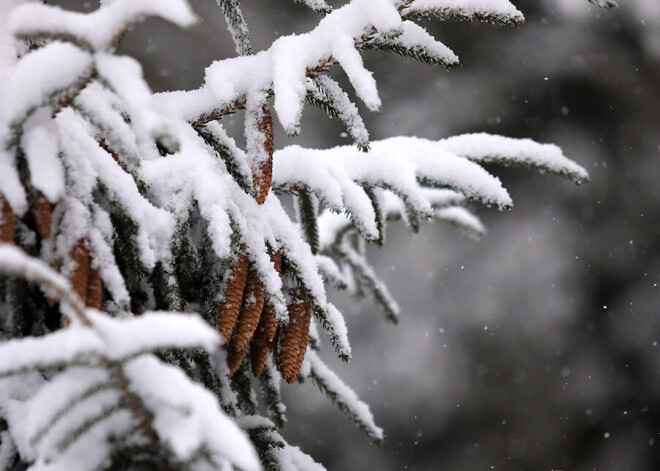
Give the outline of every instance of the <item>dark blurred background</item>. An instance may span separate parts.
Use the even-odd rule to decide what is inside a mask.
[[[427,224],[417,236],[400,225],[391,224],[385,249],[371,249],[371,259],[404,310],[400,326],[387,325],[370,300],[357,302],[339,293],[330,295],[346,313],[354,354],[350,364],[340,364],[326,345],[327,360],[369,405],[388,436],[384,448],[374,447],[309,384],[284,387],[290,421],[282,433],[331,470],[607,470],[650,471],[660,469],[660,188],[660,2],[656,0],[622,0],[619,10],[603,11],[582,0],[512,0],[528,19],[521,28],[464,23],[424,22],[424,26],[461,56],[462,67],[449,71],[382,53],[366,53],[366,62],[378,80],[385,108],[380,114],[363,113],[374,140],[400,134],[437,139],[464,132],[488,132],[555,143],[591,173],[591,183],[581,187],[533,172],[492,168],[508,188],[516,204],[511,212],[475,207],[490,233],[478,243],[440,224]],[[121,50],[139,59],[154,91],[200,87],[204,69],[211,61],[233,56],[233,46],[215,1],[195,0],[193,4],[202,21],[187,32],[153,19],[129,32]],[[286,0],[243,0],[255,50],[266,48],[278,35],[308,31],[320,17]],[[276,148],[294,142],[317,148],[347,143],[340,126],[308,106],[300,138],[289,140],[278,130]],[[95,9],[98,2],[58,1],[81,9]],[[229,127],[240,133],[242,116],[228,117]]]

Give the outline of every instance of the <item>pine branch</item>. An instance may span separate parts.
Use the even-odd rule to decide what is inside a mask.
[[[308,352],[308,358],[311,366],[310,375],[317,387],[345,414],[363,431],[371,441],[378,445],[383,445],[384,437],[382,430],[374,423],[372,414],[369,410],[368,406],[358,399],[356,394],[337,377],[321,360],[315,352]]]
[[[417,0],[412,2],[401,11],[403,19],[434,19],[443,21],[448,20],[455,20],[475,22],[484,22],[503,25],[518,26],[525,22],[524,16],[507,0],[499,0],[491,4],[470,0],[465,2],[452,0],[447,2],[436,0],[429,0],[421,1]]]
[[[105,4],[94,12],[83,14],[64,10],[56,6],[34,3],[25,4],[12,10],[12,33],[19,38],[46,38],[56,40],[69,40],[92,51],[102,51],[116,46],[120,36],[129,26],[150,16],[157,16],[185,28],[195,23],[195,16],[185,0],[163,0],[156,2],[145,0],[117,0],[109,4]]]
[[[332,11],[332,7],[327,4],[325,0],[294,0],[295,3],[301,4],[314,11],[325,15]]]
[[[255,415],[257,412],[257,408],[256,395],[252,387],[251,380],[248,373],[248,368],[244,362],[231,377],[231,385],[232,389],[236,394],[238,408],[245,415]]]
[[[332,118],[341,121],[359,149],[366,152],[369,150],[369,135],[362,119],[359,114],[356,106],[351,101],[347,93],[342,90],[337,82],[327,76],[321,75],[311,77],[307,82],[307,91],[306,100],[314,106],[324,111]]]
[[[378,237],[372,240],[377,246],[381,246],[385,243],[386,221],[386,217],[379,199],[380,189],[365,185],[364,190],[371,202],[371,204],[374,210],[376,227],[378,233]]]
[[[70,320],[70,327],[46,336],[29,340],[10,341],[0,346],[0,377],[16,374],[27,369],[40,370],[66,365],[62,372],[38,391],[31,401],[30,413],[34,415],[55,407],[48,415],[52,419],[46,422],[43,417],[30,417],[27,422],[34,428],[27,428],[37,453],[49,454],[54,449],[59,453],[58,460],[63,463],[75,458],[84,440],[104,440],[112,433],[125,433],[129,415],[134,418],[140,432],[154,450],[159,450],[163,441],[180,459],[194,450],[177,447],[177,434],[181,432],[176,426],[172,428],[156,418],[161,413],[168,413],[168,425],[178,415],[178,420],[187,420],[192,412],[198,419],[224,422],[224,427],[234,427],[217,409],[214,398],[202,388],[193,384],[177,369],[164,365],[149,353],[166,348],[217,348],[220,338],[200,318],[168,314],[148,314],[129,320],[117,320],[84,308],[82,302],[65,279],[40,262],[25,255],[17,247],[0,247],[0,271],[36,282],[51,296],[59,300],[64,313]],[[195,446],[224,454],[236,464],[249,469],[258,469],[249,444],[244,440],[242,452],[205,438]],[[177,411],[178,403],[170,404],[167,391],[162,390],[155,378],[172,382],[179,391],[185,391],[184,412]],[[103,454],[87,454],[83,466],[95,467],[105,459]],[[74,368],[84,358],[96,376]],[[87,408],[81,406],[85,401],[93,407]],[[105,394],[101,402],[94,397]]]
[[[234,43],[237,54],[241,56],[251,55],[253,52],[250,42],[248,27],[240,8],[240,0],[216,0],[222,10]]]
[[[363,257],[348,247],[344,246],[342,250],[342,257],[351,267],[358,278],[364,282],[378,304],[386,314],[386,319],[392,323],[397,324],[399,319],[400,308],[383,283],[377,277],[374,271],[366,262]]]
[[[220,124],[216,122],[210,122],[207,125],[195,128],[198,133],[211,148],[213,148],[224,162],[228,172],[233,178],[247,194],[254,195],[254,187],[252,177],[252,172],[247,161],[247,157],[244,152],[239,149],[231,138],[226,133]]]
[[[267,361],[259,380],[263,398],[268,410],[269,417],[278,428],[282,428],[287,420],[285,414],[286,408],[282,402],[280,391],[280,383],[281,377],[272,361]]]
[[[418,25],[410,21],[403,21],[401,27],[401,33],[396,35],[390,35],[374,34],[367,39],[361,44],[361,48],[366,49],[375,49],[397,54],[405,57],[409,57],[422,62],[433,65],[439,65],[448,69],[458,65],[458,57],[447,47],[443,44],[437,41],[424,29]]]
[[[342,273],[340,269],[332,258],[328,256],[319,254],[315,256],[316,263],[325,283],[339,290],[343,290],[347,288],[347,282],[345,277]]]
[[[295,199],[298,218],[306,240],[310,247],[312,254],[318,253],[319,247],[319,238],[317,221],[318,215],[318,201],[314,195],[302,188],[298,193]]]
[[[610,9],[618,7],[618,3],[614,0],[588,0],[589,2],[598,6],[602,8]]]

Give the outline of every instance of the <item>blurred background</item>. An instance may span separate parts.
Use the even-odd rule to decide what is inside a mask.
[[[401,134],[436,139],[464,132],[487,132],[555,143],[591,173],[591,183],[579,188],[563,180],[519,169],[492,168],[512,194],[516,207],[506,212],[474,207],[490,232],[478,243],[441,224],[426,224],[418,235],[409,234],[403,225],[391,224],[384,249],[371,249],[371,261],[403,308],[400,326],[388,325],[370,300],[357,302],[337,292],[330,295],[346,315],[354,353],[350,364],[339,363],[326,343],[325,357],[339,375],[364,398],[388,436],[384,448],[373,447],[311,384],[283,386],[290,419],[282,434],[331,470],[609,470],[648,471],[660,469],[660,74],[660,3],[656,0],[620,0],[621,8],[607,12],[580,0],[512,0],[528,19],[520,28],[453,22],[425,22],[424,27],[460,55],[462,67],[449,71],[382,53],[366,53],[366,63],[377,79],[385,108],[375,115],[361,108],[373,140]],[[202,85],[204,68],[213,61],[235,55],[219,9],[213,0],[192,1],[202,21],[187,32],[153,19],[129,32],[121,50],[139,59],[153,90],[191,89]],[[267,47],[278,35],[309,31],[320,18],[301,6],[285,0],[243,0],[244,9],[256,51]],[[276,130],[276,148],[294,142],[314,148],[348,143],[339,125],[307,106],[301,136],[292,141]],[[95,9],[99,3],[65,0],[55,2],[76,9]],[[225,120],[239,138],[242,114]]]

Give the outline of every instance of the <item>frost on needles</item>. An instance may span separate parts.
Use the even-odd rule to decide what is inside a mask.
[[[197,20],[186,0],[114,0],[85,15],[31,1],[5,0],[0,7],[0,410],[0,468],[57,469],[173,469],[314,470],[323,468],[278,434],[286,419],[280,392],[281,382],[312,382],[376,444],[385,438],[367,407],[321,359],[319,330],[323,330],[340,358],[350,360],[351,349],[342,313],[327,299],[326,285],[373,297],[391,322],[398,319],[401,309],[366,259],[366,243],[384,244],[387,222],[402,220],[414,231],[431,218],[449,223],[477,238],[486,231],[478,218],[464,207],[467,200],[507,209],[513,203],[500,181],[481,166],[492,163],[532,168],[582,183],[588,174],[553,145],[484,134],[469,134],[436,141],[399,136],[372,143],[352,96],[376,112],[382,105],[375,79],[363,64],[361,52],[371,48],[450,68],[459,62],[455,54],[414,21],[421,18],[468,20],[519,26],[525,18],[508,0],[353,0],[334,10],[322,0],[297,0],[318,16],[318,25],[306,34],[279,37],[268,49],[254,53],[239,0],[217,0],[236,46],[237,56],[210,64],[200,89],[153,94],[144,80],[139,62],[114,52],[127,28],[148,16],[158,16],[185,29]],[[304,103],[317,107],[344,125],[355,144],[330,149],[276,148],[274,119],[291,135],[301,132]],[[241,149],[223,126],[223,117],[243,109],[246,146]],[[344,71],[353,89],[348,91],[324,73],[336,64]],[[293,212],[286,209],[285,198],[294,198]]]

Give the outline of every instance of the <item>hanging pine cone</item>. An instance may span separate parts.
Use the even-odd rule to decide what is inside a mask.
[[[230,348],[228,349],[227,360],[229,371],[228,377],[232,377],[240,367],[249,349],[249,345],[242,350],[238,350]]]
[[[306,347],[309,331],[309,319],[306,319],[311,312],[309,305],[300,291],[297,291],[288,307],[289,317],[289,324],[281,329],[279,341],[278,364],[283,378],[289,383],[293,383],[296,379],[300,370],[304,356],[304,349],[301,353],[302,344]]]
[[[86,300],[86,306],[97,310],[101,307],[103,283],[100,273],[97,269],[90,268],[88,276]]]
[[[255,377],[259,377],[262,372],[268,357],[269,352],[275,344],[274,340],[277,332],[278,324],[271,306],[266,304],[258,326],[251,343],[251,364],[252,372]]]
[[[262,288],[261,283],[255,270],[250,270],[248,276],[241,311],[238,320],[235,333],[231,343],[234,349],[238,351],[246,350],[258,325],[264,305],[264,294]]]
[[[272,160],[274,145],[273,120],[268,108],[265,104],[262,108],[262,116],[257,124],[257,129],[265,136],[264,149],[269,158],[260,163],[258,167],[253,169],[253,182],[256,199],[259,205],[264,203],[271,187],[273,162]]]
[[[71,250],[71,258],[74,264],[74,267],[69,277],[69,281],[74,291],[83,302],[85,302],[87,298],[87,292],[90,264],[90,254],[85,239],[79,239]]]
[[[224,297],[219,310],[217,318],[217,324],[218,330],[222,337],[222,343],[225,344],[229,339],[236,323],[238,317],[242,302],[247,279],[249,264],[249,260],[247,254],[241,254],[234,263],[231,268],[229,278],[226,285]]]
[[[10,243],[13,241],[16,225],[16,216],[9,203],[4,196],[0,193],[0,204],[1,208],[0,221],[0,242]]]
[[[37,231],[40,237],[44,240],[49,239],[51,233],[53,205],[43,193],[39,190],[35,190],[32,194],[30,208],[35,221]]]
[[[255,270],[250,270],[248,276],[241,310],[237,322],[235,331],[230,341],[228,348],[228,362],[230,370],[230,377],[234,373],[247,353],[254,332],[257,328],[264,305],[264,294],[259,280]]]
[[[304,303],[304,312],[302,322],[300,341],[298,347],[298,355],[295,366],[296,378],[302,366],[306,353],[309,339],[309,333],[311,321],[312,308],[311,304],[306,301]]]
[[[251,364],[253,375],[258,378],[262,372],[267,360],[268,354],[275,344],[274,340],[277,332],[278,324],[272,306],[267,302],[265,302],[260,318],[258,326],[253,336],[251,346]],[[277,272],[281,274],[281,254],[278,252],[270,256],[271,260],[274,265]]]

